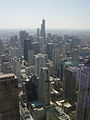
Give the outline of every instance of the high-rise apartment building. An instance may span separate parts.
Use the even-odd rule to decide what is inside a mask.
[[[20,120],[19,111],[19,106],[18,91],[18,84],[16,76],[13,74],[2,74],[4,75],[0,75],[0,115],[2,119],[3,120]]]

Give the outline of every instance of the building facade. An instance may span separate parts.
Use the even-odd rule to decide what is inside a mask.
[[[2,117],[3,120],[20,120],[19,111],[19,106],[18,91],[18,84],[17,79],[14,74],[3,74],[5,75],[1,75],[0,78],[0,113]]]

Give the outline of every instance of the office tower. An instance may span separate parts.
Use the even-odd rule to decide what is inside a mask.
[[[37,39],[40,35],[40,30],[41,29],[37,28]]]
[[[66,54],[66,45],[64,41],[61,43],[61,53],[64,58]]]
[[[52,43],[48,43],[46,47],[46,52],[48,56],[49,59],[52,60],[52,53],[53,47]]]
[[[78,75],[79,89],[78,103],[77,112],[77,120],[90,120],[90,61],[88,61],[82,68],[81,67]]]
[[[52,40],[54,41],[52,42],[57,42],[58,39],[58,35],[57,34],[53,34]]]
[[[19,34],[19,36],[22,46],[24,46],[24,39],[27,39],[28,35],[29,34],[25,31],[20,31]]]
[[[64,66],[66,61],[65,57],[64,59],[61,59],[60,68],[61,66],[61,81],[64,81]]]
[[[60,62],[60,58],[61,52],[60,48],[54,48],[53,51],[53,58],[52,58],[54,66],[55,72],[55,76],[56,74],[59,78],[60,76],[60,69],[61,71]]]
[[[44,38],[43,37],[39,37],[38,39],[40,50],[43,54],[44,48]]]
[[[34,50],[29,50],[28,53],[28,61],[29,65],[34,65]]]
[[[54,74],[54,69],[53,62],[50,60],[49,59],[47,64],[46,62],[46,66],[49,68],[50,76],[53,76]]]
[[[64,72],[65,88],[65,99],[72,102],[77,101],[76,88],[76,77],[77,71],[77,67],[70,67],[66,68],[66,70]]]
[[[49,71],[47,67],[42,67],[41,70],[40,74],[39,87],[39,98],[42,102],[44,105],[49,105],[50,103],[50,86],[49,75]]]
[[[28,61],[28,51],[32,49],[31,42],[32,44],[33,38],[31,37],[27,39],[24,39],[24,57],[25,61]]]
[[[37,99],[37,95],[38,85],[38,80],[36,75],[32,75],[31,77],[27,79],[25,83],[26,91],[27,98],[27,102],[29,102],[33,100],[36,100]]]
[[[52,42],[52,37],[51,33],[48,33],[47,36],[47,40],[48,42]]]
[[[44,39],[46,35],[45,30],[45,20],[43,18],[41,26],[41,35]]]
[[[30,45],[32,45],[32,49],[34,50],[34,54],[40,53],[40,46],[39,42],[34,42]]]
[[[40,74],[41,67],[45,67],[45,57],[42,53],[38,53],[35,57],[35,73],[38,77]]]
[[[79,53],[78,49],[73,49],[72,52],[72,61],[73,65],[78,65],[79,61]]]
[[[18,84],[16,76],[13,74],[2,74],[4,75],[0,75],[0,113],[3,119],[4,120],[20,120],[19,111],[19,106],[18,91]]]

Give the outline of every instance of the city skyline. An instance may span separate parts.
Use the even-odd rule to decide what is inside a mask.
[[[65,1],[67,0],[46,0],[44,1],[40,0],[36,1],[36,0],[31,1],[27,0],[28,1],[20,0],[6,0],[8,1],[2,0],[4,1],[0,1],[0,13],[1,17],[0,22],[0,29],[11,29],[22,28],[20,29],[29,28],[36,28],[40,27],[40,21],[43,19],[47,20],[46,21],[46,25],[47,29],[90,29],[90,17],[89,15],[90,9],[89,5],[90,1],[88,0],[77,0],[75,1],[71,0]]]

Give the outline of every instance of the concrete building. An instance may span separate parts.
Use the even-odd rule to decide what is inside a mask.
[[[76,82],[77,84],[76,77],[77,71],[77,67],[70,67],[66,68],[66,69],[64,73],[65,85],[65,99],[73,102],[76,101],[77,101],[76,88]]]
[[[25,84],[26,89],[27,101],[28,103],[33,100],[36,100],[37,98],[38,93],[37,95],[38,85],[38,80],[36,75],[32,75],[32,76],[29,77],[31,78],[26,79]]]
[[[28,51],[32,49],[31,42],[32,44],[33,38],[31,37],[27,39],[24,39],[24,57],[25,61],[28,61]]]
[[[39,87],[39,98],[42,102],[43,104],[47,106],[48,105],[50,104],[50,86],[49,75],[49,71],[47,67],[42,67],[41,70],[40,74]]]
[[[25,31],[20,31],[19,34],[19,36],[22,46],[24,46],[24,38],[25,40],[28,36],[28,33]]]
[[[31,101],[29,107],[30,112],[31,114],[34,119],[35,120],[46,120],[46,113],[48,110],[48,108],[45,109],[43,106],[43,103],[40,101],[36,101],[38,100],[34,101]]]
[[[25,71],[27,75],[35,74],[35,66],[28,66],[30,67],[25,67]]]
[[[48,56],[49,59],[52,60],[52,53],[53,47],[52,43],[48,43],[46,47],[46,52]]]
[[[72,61],[73,65],[78,65],[79,61],[79,53],[78,49],[73,49],[72,52]]]
[[[29,50],[28,53],[28,61],[29,65],[34,65],[34,50]]]
[[[38,41],[40,49],[40,50],[43,54],[45,50],[43,49],[45,49],[44,42],[44,38],[42,37],[38,37]]]
[[[49,76],[49,72],[47,67],[42,67],[41,69],[39,83],[38,81],[38,86],[36,88],[38,95],[38,99],[34,100],[29,102],[29,109],[31,114],[34,119],[35,120],[46,120],[46,113],[52,106],[50,103],[50,87]],[[35,79],[32,79],[34,85],[35,83],[36,85]],[[35,87],[34,88],[35,90]]]
[[[0,75],[0,113],[3,119],[4,120],[20,120],[19,111],[19,106],[18,91],[18,84],[16,76],[13,74],[2,74],[4,75]]]
[[[31,44],[33,51],[34,49],[34,54],[36,54],[40,53],[40,47],[39,42],[34,42]]]
[[[41,67],[45,67],[45,58],[43,54],[42,53],[38,53],[35,57],[35,73],[38,77],[40,75]]]
[[[3,74],[12,73],[13,71],[12,67],[11,62],[3,62],[1,72],[5,73]]]
[[[53,51],[53,58],[52,58],[54,66],[55,72],[55,76],[56,74],[59,78],[60,76],[59,77],[61,69],[60,64],[60,58],[61,52],[60,48],[54,48]]]
[[[55,75],[54,74],[54,69],[53,62],[50,60],[48,60],[48,63],[47,61],[46,65],[49,69],[50,75],[51,76]]]
[[[77,113],[77,120],[90,120],[90,61],[88,61],[82,68],[81,66],[78,76],[79,90],[78,102]]]

